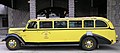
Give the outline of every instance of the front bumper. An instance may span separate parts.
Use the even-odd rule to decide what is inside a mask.
[[[2,42],[6,40],[4,39],[2,39]]]

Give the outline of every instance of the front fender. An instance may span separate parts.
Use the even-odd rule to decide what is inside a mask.
[[[13,37],[17,38],[21,43],[25,45],[25,43],[23,39],[17,35],[15,34],[7,34],[5,39],[1,40],[4,41],[6,41],[8,38]]]

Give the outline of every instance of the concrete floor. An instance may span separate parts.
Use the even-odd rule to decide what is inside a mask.
[[[0,53],[120,53],[120,42],[117,43],[113,45],[100,45],[100,48],[96,49],[92,51],[85,51],[81,49],[79,48],[81,47],[75,46],[52,46],[38,47],[24,47],[18,50],[12,51],[8,50],[6,47],[5,42],[0,42]],[[2,40],[1,37],[0,40]]]
[[[91,51],[85,51],[80,49],[79,47],[75,46],[68,46],[70,47],[66,46],[68,47],[64,46],[60,47],[57,46],[55,47],[56,46],[52,47],[48,46],[50,47],[46,46],[48,47],[24,47],[21,49],[13,51],[8,50],[5,45],[6,44],[0,44],[0,53],[119,53],[120,51],[120,42],[119,44],[113,45],[103,45],[99,47],[101,48]]]

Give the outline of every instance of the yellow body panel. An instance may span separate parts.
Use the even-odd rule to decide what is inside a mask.
[[[35,29],[27,29],[28,25],[28,23],[26,27],[27,28],[10,28],[9,30],[9,34],[13,34],[11,33],[19,35],[25,42],[80,42],[81,37],[87,33],[89,31],[93,33],[94,34],[100,35],[100,36],[104,37],[110,41],[113,40],[111,44],[117,43],[116,42],[116,35],[115,30],[110,30],[115,28],[113,26],[112,24],[108,19],[99,17],[93,17],[85,18],[87,17],[84,17],[80,18],[53,18],[47,19],[33,20],[29,20],[28,22],[34,21],[38,21],[37,22],[38,27]],[[93,21],[98,20],[100,20],[105,21],[108,26],[105,28],[100,27],[102,28],[95,28],[95,26],[92,28],[84,28],[84,24],[82,24],[82,28],[68,28],[70,27],[64,28],[53,28],[55,27],[51,28],[47,28],[43,29],[39,28],[39,22],[42,21],[64,21],[62,20],[66,21],[73,20],[82,20],[82,22],[85,20],[95,20]],[[110,28],[112,29],[105,29],[107,28],[111,27]],[[70,25],[68,24],[67,24],[68,26]],[[53,25],[54,27],[54,24]],[[23,31],[24,30],[26,31]]]

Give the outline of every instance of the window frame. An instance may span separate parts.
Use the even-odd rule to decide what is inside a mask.
[[[95,20],[93,19],[89,19],[87,20],[88,19],[84,20],[83,21],[83,28],[87,28],[91,29],[95,28]],[[94,25],[93,23],[94,26],[92,27],[85,27],[85,21],[89,21],[88,20],[93,21]]]
[[[62,29],[62,28],[56,28],[55,27],[55,21],[65,21],[67,26],[65,27],[67,28],[63,28],[64,29],[67,29],[69,25],[68,26],[69,21],[67,20],[55,20],[53,21],[54,23],[53,22],[54,29]]]
[[[102,21],[108,26],[106,27],[96,27],[96,19],[95,22],[95,28],[109,28],[109,24],[105,21],[103,20],[99,20]]]
[[[53,21],[49,20],[45,21],[46,20],[41,20],[38,22],[39,26],[38,28],[41,29],[52,29],[53,27],[53,23],[54,25]],[[50,28],[40,28],[40,22],[52,22],[52,27]]]
[[[69,26],[67,26],[71,29],[72,28],[79,28],[79,29],[83,28],[83,20],[69,20],[69,24],[68,22]],[[80,21],[81,23],[81,27],[70,27],[70,21]]]
[[[39,29],[38,25],[38,21],[28,21],[27,26],[26,24],[26,29]],[[30,22],[31,23],[32,22],[37,22],[37,28],[28,28]]]
[[[9,27],[8,24],[8,18],[7,17],[3,17],[2,20],[2,27]]]

